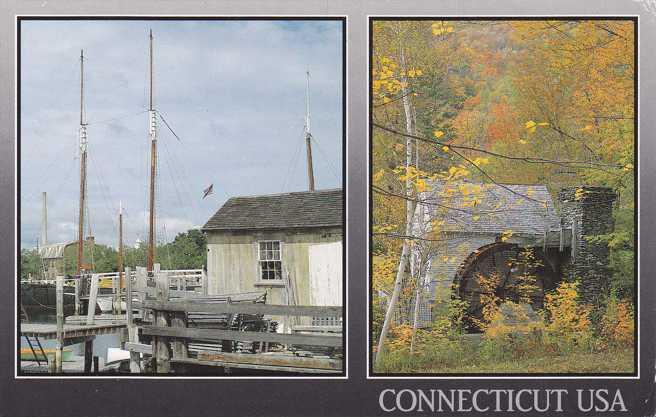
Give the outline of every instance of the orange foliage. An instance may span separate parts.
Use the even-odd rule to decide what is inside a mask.
[[[605,314],[602,320],[602,334],[604,343],[608,346],[621,347],[632,347],[634,344],[634,333],[635,329],[634,325],[633,308],[629,302],[625,301],[618,301],[612,298],[607,305]]]

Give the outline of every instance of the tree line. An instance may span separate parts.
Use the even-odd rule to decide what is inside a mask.
[[[159,263],[162,269],[203,269],[206,264],[207,241],[205,236],[199,229],[191,229],[185,232],[180,233],[170,242],[156,246],[155,263]],[[99,273],[114,272],[118,270],[118,252],[116,248],[101,244],[94,244],[93,251],[85,250],[85,263],[93,263],[94,271]],[[37,249],[21,249],[20,278],[26,280],[28,276],[37,277],[43,276],[43,264]],[[124,247],[123,262],[125,267],[146,266],[146,246],[142,244],[137,247]],[[75,273],[77,262],[76,246],[70,246],[65,249],[64,259],[65,265],[63,273],[70,275]]]

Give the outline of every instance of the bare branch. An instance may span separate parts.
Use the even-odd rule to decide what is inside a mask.
[[[520,157],[507,155],[479,148],[453,144],[448,144],[435,139],[429,139],[422,137],[408,134],[374,122],[373,126],[380,129],[397,135],[409,137],[438,146],[447,146],[452,149],[465,150],[493,156],[499,158],[537,164],[551,164],[555,165],[577,167],[590,169],[596,167],[621,168],[620,165],[591,161],[561,160],[555,160],[538,157]]]

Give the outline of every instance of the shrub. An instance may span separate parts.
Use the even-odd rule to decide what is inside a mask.
[[[503,359],[508,358],[521,359],[542,351],[542,336],[544,325],[542,318],[535,314],[531,315],[529,305],[507,301],[499,307],[498,311],[486,327],[481,345],[481,357],[487,359]]]
[[[602,343],[606,347],[616,348],[621,347],[632,347],[634,344],[634,326],[633,305],[627,301],[621,301],[613,296],[608,301],[601,324]]]
[[[545,308],[548,315],[548,322],[545,330],[548,337],[548,341],[556,345],[561,352],[570,352],[578,348],[590,348],[593,343],[591,324],[589,317],[591,308],[578,302],[578,282],[563,282],[551,293],[545,295]]]
[[[391,352],[409,352],[412,335],[412,325],[406,324],[401,324],[389,328],[389,336],[386,342],[387,349]]]

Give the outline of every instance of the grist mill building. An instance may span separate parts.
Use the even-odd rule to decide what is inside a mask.
[[[448,298],[457,297],[470,302],[469,315],[481,315],[479,299],[482,291],[476,277],[482,275],[498,274],[501,283],[495,293],[505,299],[516,301],[517,295],[513,289],[517,276],[527,271],[518,261],[520,251],[530,249],[536,259],[529,273],[535,276],[537,290],[531,297],[532,307],[541,307],[545,292],[555,288],[562,279],[580,280],[580,290],[585,301],[595,306],[597,298],[607,293],[609,276],[609,249],[605,243],[590,241],[590,237],[610,233],[613,229],[613,203],[616,197],[612,189],[587,186],[563,188],[558,192],[556,205],[546,185],[519,185],[434,182],[430,191],[422,194],[414,216],[413,235],[428,236],[433,228],[436,232],[430,237],[437,242],[418,244],[413,254],[414,269],[420,271],[425,290],[420,305],[420,321],[426,325],[432,318],[432,308]]]
[[[207,222],[202,228],[207,237],[207,260],[208,290],[210,294],[226,294],[256,291],[267,291],[267,304],[286,305],[341,306],[343,290],[343,189],[330,189],[314,191],[230,198]],[[329,318],[315,317],[306,325],[340,325]]]

